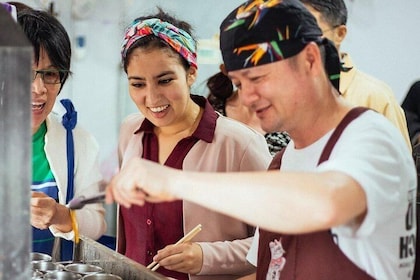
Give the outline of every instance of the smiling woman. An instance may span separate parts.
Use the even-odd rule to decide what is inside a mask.
[[[191,28],[188,23],[178,20],[159,9],[158,14],[137,18],[127,29],[123,40],[122,55],[122,64],[127,75],[129,95],[141,114],[134,114],[128,117],[121,126],[119,144],[119,161],[123,168],[132,158],[141,157],[176,169],[219,172],[266,169],[271,158],[262,135],[241,124],[217,114],[204,97],[191,94],[191,88],[197,77],[196,41],[191,34]],[[246,261],[245,256],[247,249],[250,245],[253,228],[239,221],[184,201],[177,201],[169,203],[157,204],[146,203],[143,207],[120,208],[118,226],[118,252],[146,266],[154,261],[159,265],[158,272],[176,279],[216,279],[235,279],[239,276],[250,273],[254,270]],[[181,238],[197,224],[202,224],[203,230],[190,242],[175,244]],[[210,229],[219,228],[217,233]]]
[[[72,153],[67,154],[59,151],[66,151],[67,130],[64,126],[65,122],[52,111],[55,102],[70,73],[71,50],[69,37],[65,29],[55,17],[43,11],[28,9],[18,12],[18,21],[33,47],[34,51],[34,58],[32,66],[32,82],[31,86],[32,106],[32,170],[31,219],[33,243],[32,252],[46,253],[50,255],[57,251],[56,260],[67,260],[72,259],[72,243],[61,242],[61,256],[58,255],[58,250],[53,250],[60,241],[59,237],[70,241],[78,239],[78,229],[73,229],[71,216],[68,209],[65,205],[73,193],[78,196],[84,195],[88,196],[99,191],[100,176],[97,159],[98,147],[96,142],[91,135],[76,125],[77,119],[73,114],[71,131],[73,142]],[[80,210],[73,214],[73,219],[77,218],[81,234],[96,239],[102,235],[106,228],[104,217],[104,209],[99,203]],[[69,167],[74,165],[74,173]]]

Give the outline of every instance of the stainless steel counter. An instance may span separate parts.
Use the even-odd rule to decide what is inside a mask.
[[[148,269],[144,266],[134,261],[87,237],[81,236],[80,240],[78,256],[82,262],[97,265],[103,268],[105,272],[114,274],[119,276],[126,280],[131,280],[168,279],[160,274],[159,274]]]

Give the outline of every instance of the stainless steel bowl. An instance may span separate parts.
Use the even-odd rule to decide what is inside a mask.
[[[45,274],[43,279],[50,280],[75,280],[82,279],[82,275],[73,272],[67,271],[57,271],[53,272],[50,272]]]
[[[87,275],[82,278],[84,280],[124,280],[119,276],[115,275],[106,273],[97,273],[95,274]]]
[[[64,268],[64,266],[60,264],[47,261],[36,261],[32,262],[32,270],[35,271],[43,272],[44,273],[58,271],[62,271]]]
[[[32,271],[32,276],[31,280],[41,280],[43,279],[43,275],[44,275],[42,272],[38,271]]]
[[[103,272],[103,269],[99,266],[89,264],[79,263],[74,263],[66,265],[64,269],[67,271],[78,273],[84,275],[95,274],[93,273]]]
[[[51,261],[52,259],[53,258],[49,255],[44,253],[32,252],[31,255],[31,260],[32,262],[37,261]]]

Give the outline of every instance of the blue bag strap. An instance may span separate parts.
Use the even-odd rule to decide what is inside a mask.
[[[66,110],[66,112],[62,118],[62,123],[65,128],[67,132],[66,142],[67,150],[67,156],[68,182],[67,187],[66,204],[74,197],[74,143],[72,130],[74,129],[77,123],[77,111],[75,111],[74,107],[70,99],[63,99],[59,100]]]

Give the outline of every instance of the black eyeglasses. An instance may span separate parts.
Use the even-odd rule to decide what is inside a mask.
[[[33,82],[36,78],[38,74],[39,74],[44,84],[61,84],[64,77],[64,74],[70,72],[67,70],[58,70],[52,69],[54,70],[32,70],[32,80]]]

